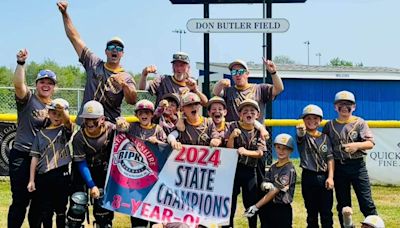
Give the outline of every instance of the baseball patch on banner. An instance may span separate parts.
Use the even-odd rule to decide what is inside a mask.
[[[200,146],[183,145],[182,151],[173,150],[168,144],[153,144],[123,133],[119,133],[114,138],[112,153],[110,159],[103,203],[104,208],[146,220],[160,223],[177,222],[182,222],[194,227],[200,224],[208,226],[225,225],[229,223],[233,181],[237,162],[237,150],[224,148],[215,148]]]
[[[0,147],[1,145],[0,152],[0,176],[5,176],[9,175],[9,157],[10,151],[12,148],[13,143],[15,138],[17,126],[15,123],[0,123]]]

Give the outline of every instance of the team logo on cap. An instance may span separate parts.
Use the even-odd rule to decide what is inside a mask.
[[[283,136],[282,138],[281,136],[281,142],[286,144],[288,142],[288,138]]]
[[[157,159],[153,152],[147,147],[143,141],[125,134],[120,134],[116,136],[112,157],[113,155],[113,161],[111,169],[111,175],[117,183],[118,182],[121,186],[136,189],[143,189],[153,184],[157,181],[158,177],[157,169],[158,165]]]
[[[88,114],[89,113],[93,113],[94,109],[93,106],[88,106],[87,109]]]

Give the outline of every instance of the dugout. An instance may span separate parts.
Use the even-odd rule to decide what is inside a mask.
[[[295,65],[278,65],[278,73],[282,79],[284,84],[284,90],[274,101],[272,107],[272,119],[298,119],[304,106],[308,104],[316,104],[322,108],[324,113],[324,119],[331,119],[337,117],[333,107],[333,100],[336,92],[343,90],[347,90],[353,92],[356,97],[357,108],[354,114],[362,117],[366,120],[400,120],[400,69],[396,68],[378,67],[343,67],[321,66]],[[225,78],[232,79],[228,67],[228,63],[210,63],[210,81],[213,84],[220,79]],[[263,79],[262,64],[248,63],[250,74],[249,81],[253,83],[262,83]],[[294,127],[273,127],[273,136],[283,132],[295,135]],[[199,71],[199,85],[203,80],[203,63],[197,62],[196,66]],[[292,156],[297,157],[297,150]]]

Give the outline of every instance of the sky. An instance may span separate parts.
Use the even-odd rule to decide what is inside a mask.
[[[380,66],[400,68],[399,54],[400,50],[400,31],[398,25],[400,18],[399,10],[400,0],[308,0],[304,3],[272,4],[272,18],[286,18],[291,25],[286,33],[272,33],[272,56],[285,55],[300,64],[307,64],[307,46],[304,42],[309,41],[310,65],[318,65],[319,60],[315,53],[321,53],[321,65],[327,64],[331,59],[336,57],[368,66]],[[141,72],[146,65],[157,65],[159,73],[171,73],[171,59],[174,52],[179,51],[179,35],[172,30],[182,29],[187,31],[182,37],[182,50],[190,55],[192,72],[196,73],[195,62],[203,62],[203,34],[188,32],[185,25],[190,18],[203,18],[203,5],[174,5],[168,0],[70,0],[68,10],[73,22],[87,46],[101,58],[105,58],[104,50],[106,41],[114,36],[120,36],[125,42],[125,55],[122,61],[124,68],[132,72]],[[51,59],[62,65],[79,65],[78,58],[65,34],[61,16],[56,5],[57,0],[2,0],[0,12],[0,66],[15,68],[15,55],[20,48],[27,48],[30,53],[29,61],[42,62],[47,59]],[[210,62],[230,62],[237,58],[258,63],[262,63],[262,33],[210,33]],[[210,18],[263,18],[262,4],[210,4]]]

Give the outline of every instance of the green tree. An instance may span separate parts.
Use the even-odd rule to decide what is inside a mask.
[[[353,62],[341,59],[338,57],[335,58],[330,60],[329,65],[332,66],[353,66]]]
[[[275,56],[273,59],[274,63],[279,64],[295,64],[295,61],[290,58],[290,57],[283,55],[277,55],[279,56]]]

